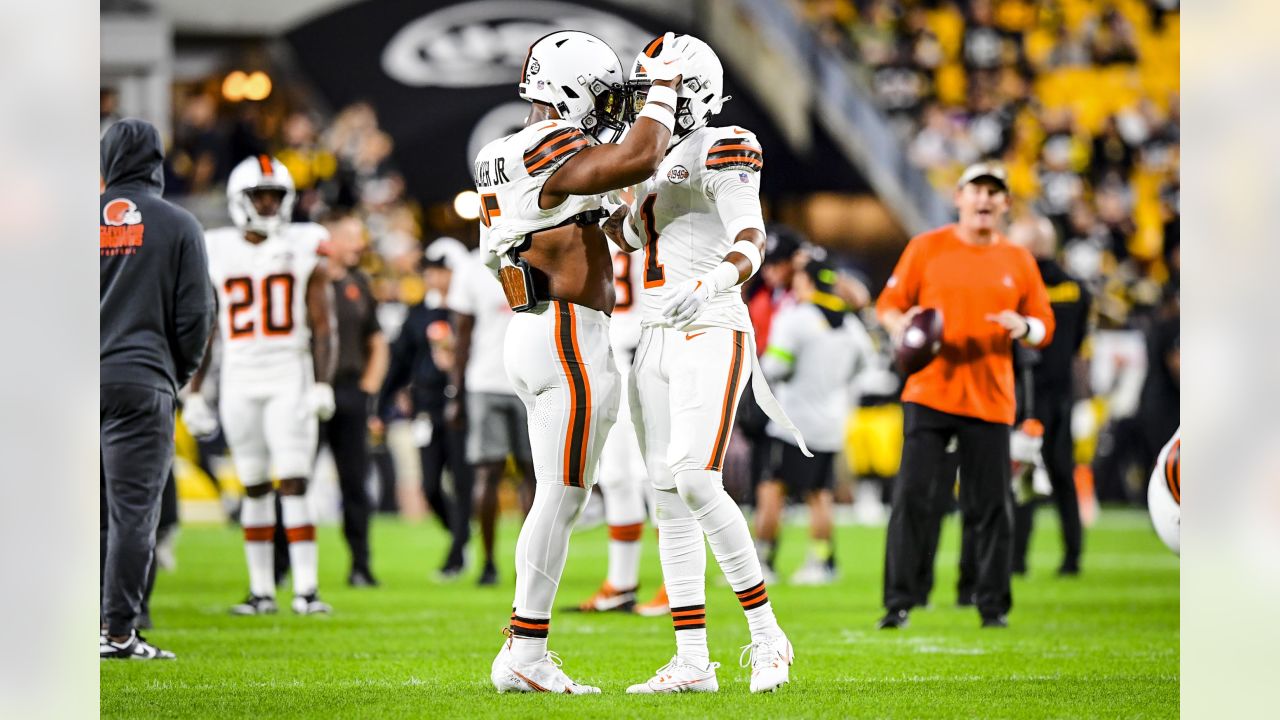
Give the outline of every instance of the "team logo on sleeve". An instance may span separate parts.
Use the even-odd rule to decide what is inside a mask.
[[[682,165],[676,165],[675,167],[671,168],[667,174],[667,178],[671,183],[676,184],[684,182],[689,176],[689,171]]]
[[[127,198],[118,198],[107,203],[103,209],[103,223],[110,226],[135,225],[142,223],[142,216],[135,203]]]

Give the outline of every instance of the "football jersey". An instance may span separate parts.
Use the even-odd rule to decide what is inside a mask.
[[[630,366],[631,356],[639,342],[641,330],[641,320],[638,302],[639,298],[638,294],[642,286],[642,255],[638,253],[629,253],[615,250],[613,257],[615,276],[615,305],[610,321],[610,338],[619,367]]]
[[[641,318],[645,326],[664,325],[661,311],[670,288],[713,271],[728,253],[736,239],[729,237],[716,206],[715,191],[726,184],[749,184],[758,192],[764,155],[753,133],[739,127],[703,128],[695,131],[669,151],[655,175],[636,188],[635,224],[646,244],[636,255],[643,264],[643,279],[640,295]],[[693,326],[717,326],[750,332],[750,320],[738,286],[713,295]]]
[[[486,265],[495,269],[501,256],[522,243],[529,233],[552,228],[569,221],[581,213],[601,208],[601,196],[570,196],[558,206],[548,209],[538,207],[543,184],[565,161],[590,144],[588,137],[575,125],[565,120],[554,119],[532,124],[515,133],[491,142],[482,148],[474,163],[473,173],[481,203],[480,249]]]
[[[854,390],[854,377],[868,365],[874,352],[872,341],[856,315],[846,314],[840,327],[833,327],[821,311],[812,303],[801,303],[779,311],[772,321],[768,345],[762,364],[783,409],[799,429],[811,449],[826,452],[838,452],[844,445],[846,420],[858,403]],[[766,429],[770,436],[794,444],[788,431],[771,421]]]
[[[247,241],[242,230],[232,227],[214,229],[205,233],[210,275],[218,299],[218,319],[224,372],[272,368],[282,364],[291,364],[310,354],[310,335],[305,289],[318,262],[321,245],[328,239],[328,231],[314,223],[290,223],[257,245]]]
[[[469,357],[464,379],[467,391],[513,395],[515,391],[505,370],[504,351],[507,328],[514,314],[507,301],[500,282],[483,267],[478,252],[467,256],[455,264],[445,303],[450,310],[474,317],[474,324]]]

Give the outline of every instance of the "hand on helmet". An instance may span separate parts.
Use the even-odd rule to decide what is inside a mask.
[[[678,79],[682,76],[684,68],[684,57],[673,32],[668,32],[663,35],[660,51],[655,57],[644,55],[639,59],[645,74],[652,83],[670,83]]]

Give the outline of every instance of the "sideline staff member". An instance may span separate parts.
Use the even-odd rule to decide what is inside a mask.
[[[172,659],[175,655],[148,643],[135,631],[146,588],[164,486],[174,454],[174,417],[177,389],[188,381],[200,363],[214,322],[214,301],[201,227],[190,213],[161,199],[163,147],[157,129],[144,121],[129,118],[112,125],[101,139],[100,160],[105,189],[100,198],[100,374],[101,610],[104,627],[100,643],[100,659]]]
[[[1054,321],[1043,281],[1031,253],[1007,241],[997,230],[1009,204],[1005,172],[998,164],[978,163],[965,170],[953,197],[959,213],[958,222],[918,236],[909,242],[876,306],[879,318],[898,344],[909,319],[923,308],[936,308],[943,314],[943,346],[939,357],[908,379],[902,394],[905,438],[899,480],[895,487],[887,537],[883,602],[888,614],[878,623],[881,628],[904,627],[919,593],[920,563],[932,563],[926,540],[938,473],[947,445],[956,438],[960,455],[960,503],[966,526],[973,528],[977,560],[976,601],[984,627],[1004,627],[1012,602],[1010,586],[1013,519],[1011,488],[1009,434],[1015,415],[1012,339],[1042,348],[1052,337]]]

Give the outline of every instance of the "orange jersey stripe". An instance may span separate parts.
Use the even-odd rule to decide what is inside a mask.
[[[726,157],[713,160],[708,160],[706,164],[708,168],[734,163],[745,163],[762,168],[763,163],[760,159],[746,156],[735,156],[733,157]]]
[[[553,153],[544,158],[533,165],[527,167],[527,172],[532,173],[556,159],[563,157],[566,153],[570,153],[584,147],[588,144],[586,138],[579,138]]]
[[[578,472],[584,475],[589,451],[589,440],[591,433],[591,387],[586,373],[584,369],[583,357],[579,346],[576,328],[576,314],[570,304],[570,317],[573,322],[573,326],[570,330],[570,337],[574,354],[578,363],[584,392],[584,410],[582,422],[583,429],[579,443],[581,455],[578,468]],[[579,478],[578,486],[585,486],[585,478]]]

